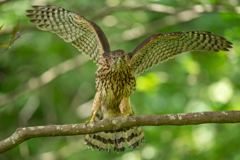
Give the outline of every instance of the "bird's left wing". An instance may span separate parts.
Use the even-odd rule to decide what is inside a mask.
[[[98,63],[100,55],[101,55],[105,52],[110,50],[109,44],[106,37],[104,33],[99,26],[92,22],[86,19],[80,15],[57,6],[51,5],[45,6],[32,6],[35,10],[26,10],[26,12],[31,13],[27,17],[32,19],[28,21],[37,25],[38,29],[49,31],[55,33],[62,38],[67,42],[72,42],[73,45],[85,54]]]
[[[228,41],[224,38],[219,36],[214,35],[210,32],[204,31],[190,31],[186,32],[176,32],[161,34],[155,34],[147,38],[138,45],[133,52],[129,55],[131,59],[131,65],[134,73],[139,74],[155,65],[156,65],[160,62],[163,62],[180,54],[185,52],[192,51],[205,51],[218,52],[219,50],[228,51],[228,48],[231,48],[232,43]]]

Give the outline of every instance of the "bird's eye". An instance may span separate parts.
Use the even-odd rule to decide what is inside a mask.
[[[125,56],[125,55],[123,55],[122,57],[124,60]]]
[[[116,57],[112,57],[113,60],[116,60]]]

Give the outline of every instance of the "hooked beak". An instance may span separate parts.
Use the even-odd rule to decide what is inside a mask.
[[[120,68],[122,64],[122,59],[123,58],[119,57],[117,63],[117,67]]]

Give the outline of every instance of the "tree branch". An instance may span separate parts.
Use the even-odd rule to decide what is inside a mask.
[[[0,153],[5,152],[15,147],[21,143],[29,139],[39,137],[48,137],[63,136],[67,136],[87,134],[111,130],[118,130],[122,128],[128,127],[139,126],[151,126],[174,125],[194,125],[208,123],[240,123],[240,111],[213,111],[211,112],[206,112],[184,113],[175,114],[155,115],[145,115],[139,116],[121,117],[117,117],[105,119],[97,122],[91,123],[86,124],[86,123],[79,124],[57,125],[42,126],[30,127],[18,128],[13,135],[6,139],[0,142]]]

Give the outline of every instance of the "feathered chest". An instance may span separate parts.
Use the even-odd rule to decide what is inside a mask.
[[[129,96],[132,90],[135,91],[136,82],[135,77],[132,73],[131,70],[131,68],[126,68],[119,70],[115,70],[108,65],[104,66],[99,66],[99,67],[96,73],[96,82],[95,80],[96,87],[98,91],[105,92],[106,95],[111,91],[113,94],[115,98],[120,98],[124,97]]]

